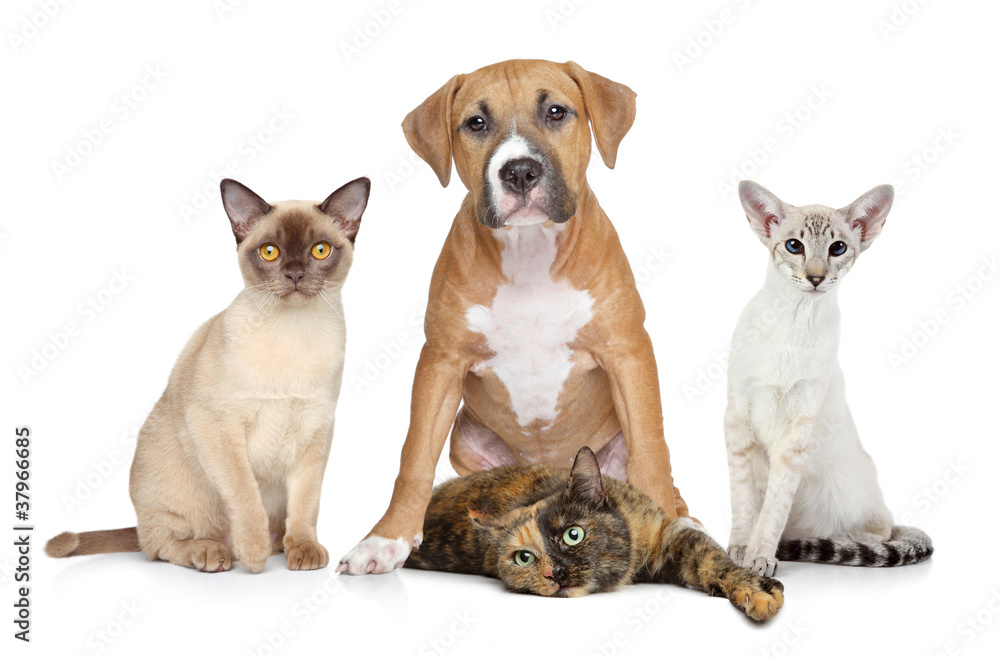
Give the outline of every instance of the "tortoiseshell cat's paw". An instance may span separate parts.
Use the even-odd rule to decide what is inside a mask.
[[[287,566],[291,570],[313,570],[326,567],[329,562],[329,554],[326,548],[316,541],[307,541],[297,545],[285,537],[285,553]]]
[[[189,556],[192,566],[201,571],[211,573],[229,571],[232,567],[233,560],[230,552],[226,545],[219,541],[210,539],[197,539],[189,541]]]
[[[783,585],[780,581],[767,577],[761,577],[748,573],[744,570],[745,577],[737,584],[730,593],[729,598],[733,605],[742,610],[747,616],[756,621],[764,621],[776,615],[784,603]]]

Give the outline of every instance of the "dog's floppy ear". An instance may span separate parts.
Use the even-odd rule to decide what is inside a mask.
[[[444,188],[450,181],[452,165],[452,135],[451,116],[454,97],[464,79],[464,75],[456,75],[405,117],[402,126],[408,144],[435,172]]]
[[[570,61],[565,64],[567,72],[580,88],[595,137],[596,143],[603,160],[609,168],[614,168],[619,144],[634,122],[636,109],[635,92],[628,87],[593,73],[587,71],[574,62]]]

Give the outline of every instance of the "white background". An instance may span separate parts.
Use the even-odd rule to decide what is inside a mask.
[[[1000,229],[995,208],[998,93],[997,3],[881,1],[661,3],[591,2],[415,2],[387,3],[263,2],[71,2],[46,19],[37,0],[15,0],[3,7],[0,255],[7,308],[3,325],[2,427],[8,436],[3,481],[13,484],[13,428],[32,428],[32,644],[15,641],[5,619],[4,654],[87,655],[185,654],[254,655],[325,653],[534,655],[755,654],[994,654],[1000,640],[1000,576],[996,567],[998,278],[981,262],[998,257]],[[728,539],[729,498],[721,420],[725,396],[724,354],[738,313],[763,281],[766,257],[727,184],[750,177],[793,204],[845,205],[877,183],[895,183],[898,196],[882,235],[842,284],[842,355],[851,407],[892,511],[932,535],[937,552],[928,564],[884,571],[783,563],[787,604],[776,620],[754,627],[725,601],[675,587],[645,585],[576,601],[507,594],[495,579],[411,571],[349,580],[327,570],[292,574],[276,556],[263,572],[208,575],[126,554],[53,561],[42,554],[43,542],[58,532],[133,525],[127,482],[135,431],[159,395],[181,346],[200,323],[226,306],[240,288],[233,238],[216,191],[219,173],[237,178],[268,199],[321,198],[348,180],[367,174],[374,182],[344,297],[348,322],[348,359],[318,532],[335,561],[365,535],[387,504],[407,423],[411,380],[422,337],[421,314],[432,267],[464,192],[456,176],[447,190],[409,151],[399,126],[403,116],[453,75],[516,56],[571,60],[638,91],[638,116],[611,172],[593,155],[589,180],[616,227],[638,278],[660,369],[666,432],[677,482],[694,512],[720,542]],[[3,531],[3,619],[13,614],[13,535]],[[375,34],[353,55],[343,51],[365,28]],[[116,271],[131,279],[118,294],[106,290]],[[36,350],[54,355],[29,373]],[[108,302],[88,315],[88,297]]]

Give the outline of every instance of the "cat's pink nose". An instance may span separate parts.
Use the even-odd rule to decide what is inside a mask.
[[[564,568],[558,565],[547,567],[543,572],[543,576],[548,579],[555,581],[557,583],[562,584],[564,579]]]
[[[291,280],[293,284],[297,286],[298,282],[304,277],[304,271],[286,271],[285,276]]]
[[[807,275],[806,278],[813,284],[814,288],[819,286],[822,281],[826,278],[823,276],[811,275]]]

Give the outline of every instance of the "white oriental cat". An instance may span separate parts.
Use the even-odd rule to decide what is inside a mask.
[[[725,415],[725,433],[731,481],[732,525],[729,552],[735,563],[771,577],[779,560],[824,562],[860,566],[895,566],[921,562],[932,554],[931,540],[920,530],[895,526],[877,482],[874,463],[862,447],[845,398],[844,377],[837,358],[840,317],[836,294],[838,283],[881,230],[894,198],[891,185],[877,186],[841,210],[819,205],[791,206],[754,182],[742,181],[738,193],[753,231],[769,250],[771,261],[763,288],[744,309],[734,332],[728,367],[728,403]]]

